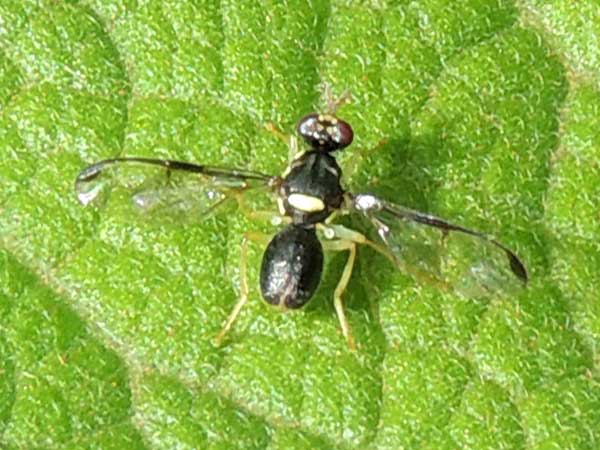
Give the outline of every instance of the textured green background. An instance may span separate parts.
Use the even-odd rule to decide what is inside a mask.
[[[600,224],[600,7],[596,1],[503,0],[328,2],[305,2],[197,1],[46,1],[0,0],[0,447],[8,449],[132,448],[357,449],[600,449],[600,398],[598,345],[600,341]],[[200,226],[158,227],[80,208],[73,195],[72,182],[79,170],[92,161],[115,155],[147,155],[240,166],[280,174],[288,150],[262,128],[270,120],[290,132],[299,116],[319,107],[319,82],[351,90],[355,100],[340,112],[355,128],[356,140],[341,162],[358,157],[358,171],[347,182],[352,189],[367,188],[392,200],[490,232],[517,250],[530,268],[532,283],[522,296],[485,302],[445,296],[393,272],[384,259],[363,248],[347,296],[349,318],[360,350],[350,354],[339,332],[330,296],[344,263],[343,255],[329,255],[323,285],[304,313],[282,314],[264,306],[255,287],[261,249],[253,248],[251,259],[252,298],[223,349],[210,343],[235,301],[240,237],[245,229],[266,229],[236,214],[220,217]],[[390,142],[373,154],[360,153],[384,138]]]

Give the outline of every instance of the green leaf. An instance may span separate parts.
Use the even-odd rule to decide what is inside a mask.
[[[600,58],[600,6],[594,1],[439,0],[371,2],[116,1],[90,0],[75,2],[4,0],[0,5],[0,448],[116,448],[425,449],[597,449],[600,445],[600,386],[599,382],[600,306],[597,289],[600,266]],[[229,212],[198,226],[158,226],[80,207],[73,192],[73,179],[86,164],[115,155],[166,157],[280,174],[286,166],[287,148],[264,128],[270,121],[289,134],[300,116],[324,107],[322,83],[329,83],[337,94],[349,88],[353,101],[338,111],[354,128],[356,142],[339,157],[351,192],[370,191],[392,201],[494,234],[524,258],[532,280],[520,296],[483,301],[443,294],[394,271],[384,258],[363,247],[344,299],[358,350],[350,353],[341,335],[331,298],[345,262],[345,254],[327,254],[325,275],[314,299],[302,312],[283,314],[260,301],[257,279],[263,247],[253,244],[249,257],[250,298],[221,349],[212,343],[238,296],[240,241],[246,231],[274,232],[276,228]]]

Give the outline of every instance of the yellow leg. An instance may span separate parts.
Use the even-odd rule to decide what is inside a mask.
[[[290,136],[281,131],[276,125],[271,122],[269,122],[265,124],[265,129],[275,136],[277,138],[287,145],[289,144],[289,140]]]
[[[351,333],[348,321],[345,314],[342,296],[349,282],[353,269],[356,257],[356,245],[354,242],[343,240],[335,240],[337,241],[324,242],[324,248],[328,250],[333,250],[337,251],[348,250],[349,254],[343,273],[334,292],[334,305],[341,329],[344,336],[351,351],[355,351],[356,347],[355,342]]]
[[[258,220],[262,221],[269,222],[273,225],[277,226],[283,223],[288,223],[292,220],[289,217],[283,216],[272,211],[262,210],[254,210],[248,206],[245,200],[243,192],[235,197],[239,208],[242,213],[248,218],[254,220]]]
[[[289,138],[288,149],[288,163],[290,164],[299,156],[300,150],[299,152],[298,142],[297,138],[294,136],[290,136]]]
[[[295,136],[286,134],[277,128],[273,123],[270,122],[265,125],[265,128],[277,138],[288,146],[288,162],[291,163],[295,159],[299,152],[298,142]]]
[[[390,141],[386,138],[382,138],[378,143],[371,147],[366,150],[362,148],[357,150],[353,150],[353,157],[348,159],[344,161],[343,170],[344,175],[345,179],[351,179],[353,175],[358,169],[360,164],[364,162],[364,160],[383,147]]]
[[[236,319],[247,300],[249,291],[247,279],[247,261],[248,245],[249,241],[260,242],[266,242],[271,236],[258,232],[248,232],[244,234],[242,242],[240,258],[240,292],[239,299],[235,305],[222,329],[215,338],[216,345],[220,346],[225,336]]]
[[[361,233],[347,228],[338,224],[318,224],[317,228],[322,232],[326,239],[336,239],[348,241],[369,246],[387,258],[396,269],[412,277],[419,282],[423,284],[428,284],[446,292],[453,292],[452,288],[447,282],[431,273],[414,266],[407,265],[401,258],[393,253],[383,244],[371,241]]]

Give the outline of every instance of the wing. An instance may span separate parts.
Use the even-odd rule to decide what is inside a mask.
[[[514,252],[488,235],[449,223],[439,218],[402,207],[379,199],[371,195],[360,194],[351,197],[351,208],[367,217],[376,228],[378,236],[384,243],[389,255],[398,268],[410,274],[419,280],[429,281],[456,291],[468,297],[489,297],[514,293],[525,285],[528,279],[526,268]]]
[[[256,172],[199,165],[179,161],[133,157],[103,160],[88,167],[79,174],[75,182],[75,190],[79,201],[84,205],[103,205],[109,197],[113,198],[125,211],[164,222],[199,222],[210,216],[217,208],[232,199],[249,191],[273,189],[278,178]]]

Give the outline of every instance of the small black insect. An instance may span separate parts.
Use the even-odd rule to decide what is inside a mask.
[[[492,296],[510,293],[526,284],[528,276],[524,265],[510,249],[488,235],[459,226],[433,216],[408,209],[367,194],[351,194],[341,187],[342,171],[333,153],[351,145],[354,132],[349,124],[333,114],[339,101],[329,103],[330,114],[309,113],[299,121],[297,131],[307,145],[307,150],[298,152],[296,138],[286,136],[272,127],[273,132],[290,144],[290,164],[281,177],[246,170],[208,166],[177,161],[136,157],[107,159],[89,166],[80,173],[75,183],[78,200],[85,205],[103,201],[110,190],[121,188],[129,195],[136,210],[151,215],[194,215],[200,221],[224,203],[233,198],[249,216],[271,216],[284,227],[271,239],[261,233],[247,232],[243,238],[240,271],[241,281],[240,298],[216,339],[220,342],[230,328],[247,299],[246,260],[248,241],[269,242],[263,256],[260,274],[260,286],[263,298],[269,303],[287,309],[299,309],[310,300],[319,285],[323,264],[323,249],[349,252],[348,260],[334,294],[334,306],[344,335],[351,349],[355,346],[343,308],[342,295],[351,276],[358,244],[364,244],[382,253],[399,269],[420,281],[429,282],[445,290],[457,292],[467,296]],[[369,239],[361,233],[331,222],[336,214],[357,214],[369,220],[377,230],[378,242]],[[279,206],[279,214],[248,211],[244,199],[248,194],[258,191],[267,192],[273,196]]]

